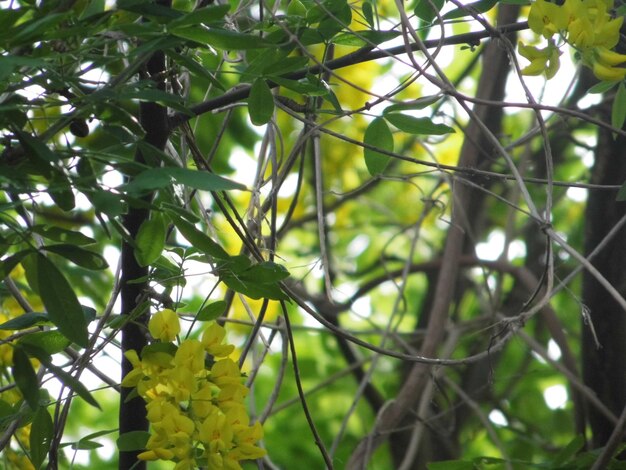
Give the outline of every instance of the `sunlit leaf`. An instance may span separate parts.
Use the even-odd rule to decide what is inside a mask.
[[[226,251],[217,243],[207,235],[199,230],[192,224],[181,218],[174,217],[173,222],[183,237],[187,239],[191,244],[193,246],[204,253],[216,259],[225,260],[230,257]]]
[[[388,113],[394,112],[412,110],[420,110],[428,107],[440,100],[443,97],[440,95],[433,95],[429,96],[425,96],[414,100],[401,103],[396,103],[386,107],[382,114],[386,116]]]
[[[219,28],[210,28],[198,25],[173,28],[169,32],[178,37],[223,50],[244,50],[261,48],[271,46],[265,40],[255,35],[241,33]]]
[[[377,45],[390,40],[394,39],[400,35],[401,33],[397,31],[384,31],[362,30],[360,31],[353,31],[339,34],[333,38],[332,42],[339,45],[362,47],[370,45]]]
[[[135,257],[140,266],[147,266],[155,262],[161,255],[165,246],[167,231],[167,225],[162,215],[155,214],[149,219],[144,221],[141,225],[135,240],[136,244]]]
[[[67,338],[57,330],[48,330],[46,331],[37,331],[24,336],[18,340],[18,344],[33,346],[45,351],[49,355],[53,355],[61,352],[72,343]]]
[[[364,144],[389,152],[393,152],[394,146],[393,136],[385,120],[381,118],[375,118],[369,125],[364,134]],[[365,162],[369,173],[373,176],[383,173],[390,161],[390,157],[372,148],[364,147]]]
[[[134,451],[141,450],[145,449],[147,442],[150,437],[150,433],[145,431],[132,431],[120,435],[117,440],[116,443],[118,450],[123,452],[130,451]]]
[[[263,125],[270,121],[274,112],[274,98],[270,89],[265,80],[261,79],[254,80],[254,82],[250,90],[248,101],[248,108],[251,122],[255,125]]]
[[[211,321],[216,319],[223,315],[226,311],[228,304],[224,301],[221,300],[210,303],[203,308],[198,314],[196,318],[200,321]]]
[[[442,135],[455,132],[453,128],[443,124],[437,124],[428,118],[420,118],[400,113],[389,113],[384,115],[385,119],[402,131],[413,134],[432,135]]]

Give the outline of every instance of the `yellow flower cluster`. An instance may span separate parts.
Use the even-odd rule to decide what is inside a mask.
[[[251,425],[243,401],[249,391],[242,382],[242,377],[238,365],[227,357],[233,350],[235,346],[224,344],[225,330],[215,322],[205,329],[200,339],[185,339],[176,347],[173,343],[180,330],[179,316],[171,310],[167,309],[154,314],[149,323],[149,331],[154,338],[160,340],[164,348],[149,348],[144,351],[140,360],[136,351],[127,351],[126,356],[133,366],[133,370],[122,380],[122,387],[136,387],[137,392],[147,403],[147,415],[152,431],[145,450],[138,457],[143,460],[168,460],[176,462],[175,470],[185,470],[201,467],[230,470],[241,469],[240,461],[261,458],[266,452],[255,444],[263,437],[261,423]],[[205,365],[205,359],[207,354],[215,359],[210,368]]]
[[[559,67],[559,59],[560,51],[554,37],[558,35],[564,41],[576,49],[584,65],[592,69],[597,78],[606,81],[620,81],[626,77],[626,69],[617,66],[626,62],[626,55],[612,51],[619,41],[623,17],[613,18],[611,12],[613,5],[613,0],[565,0],[561,5],[545,0],[536,0],[531,6],[528,19],[530,30],[548,40],[548,47],[542,48],[519,44],[519,53],[531,62],[521,71],[525,75],[544,75],[549,79],[555,75]]]

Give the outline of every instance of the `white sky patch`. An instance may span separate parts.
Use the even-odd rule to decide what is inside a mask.
[[[240,183],[244,184],[249,187],[251,187],[255,178],[257,170],[257,162],[244,150],[240,147],[235,147],[231,152],[229,163],[235,170],[235,172],[231,179]],[[255,145],[255,154],[260,150],[260,142]]]
[[[508,255],[508,259],[511,260],[517,258],[522,258],[526,256],[526,247],[525,243],[520,240],[513,240],[509,245]]]
[[[505,416],[501,411],[497,409],[493,409],[489,414],[488,419],[494,424],[500,426],[508,426],[508,421]]]
[[[366,318],[370,316],[372,312],[370,297],[368,296],[364,296],[356,300],[352,306],[351,309],[355,314],[362,318]]]
[[[548,387],[543,391],[544,399],[548,407],[553,410],[558,409],[564,409],[566,404],[568,400],[568,393],[566,387],[562,385],[556,385]]]
[[[364,234],[360,234],[355,237],[349,244],[346,249],[348,256],[355,258],[360,255],[369,246],[370,240],[369,236]]]
[[[566,193],[566,196],[573,201],[578,202],[583,202],[587,200],[587,193],[588,193],[587,189],[583,188],[573,187],[569,187]]]
[[[547,353],[549,358],[555,361],[558,361],[561,357],[561,351],[559,347],[556,342],[552,339],[550,339],[548,343]]]
[[[107,187],[112,188],[120,186],[124,183],[124,178],[122,174],[118,171],[109,166],[106,166],[104,171],[101,177],[102,184]]]
[[[282,185],[281,184],[279,195],[285,198],[292,197],[296,193],[299,176],[295,173],[290,173],[285,179]]]
[[[486,242],[481,242],[476,245],[476,252],[478,257],[483,260],[494,261],[500,256],[504,248],[505,237],[501,231],[495,230],[489,234]]]

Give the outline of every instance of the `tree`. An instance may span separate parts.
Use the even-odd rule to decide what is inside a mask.
[[[626,114],[625,57],[620,39],[624,8],[606,0],[534,1],[528,11],[518,2],[348,2],[341,0],[241,3],[91,0],[87,1],[5,2],[0,10],[1,160],[2,379],[0,402],[2,460],[6,468],[147,468],[265,468],[476,468],[619,468],[624,453],[626,409],[624,264],[623,233],[626,168],[621,160]]]

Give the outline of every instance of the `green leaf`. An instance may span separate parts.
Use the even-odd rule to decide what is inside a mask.
[[[233,262],[219,266],[218,271],[220,279],[230,288],[236,291],[254,299],[266,298],[276,300],[287,300],[288,298],[281,290],[278,282],[289,276],[289,272],[282,266],[272,262],[264,262],[250,266],[250,260],[240,255],[232,258]]]
[[[400,113],[389,113],[384,115],[384,118],[393,125],[402,131],[413,134],[442,135],[455,132],[454,129],[446,125],[433,123],[431,119],[427,118],[420,118]]]
[[[41,249],[61,256],[77,265],[90,270],[100,270],[108,268],[108,265],[105,259],[99,254],[72,244],[56,244],[54,245],[50,245],[42,246]]]
[[[248,108],[251,121],[255,126],[263,125],[270,121],[274,112],[274,98],[270,89],[265,80],[261,79],[256,79],[252,85],[248,99]]]
[[[196,318],[199,321],[210,321],[214,320],[218,318],[224,314],[228,306],[227,302],[220,300],[211,303],[205,306],[198,314]]]
[[[141,450],[145,449],[147,442],[150,437],[150,433],[145,431],[130,431],[119,436],[116,442],[119,451],[134,451]]]
[[[250,281],[245,282],[238,276],[232,273],[227,273],[219,278],[230,288],[235,291],[245,295],[253,299],[257,299],[266,298],[274,300],[287,300],[288,296],[285,295],[277,284],[268,284],[250,280]]]
[[[45,313],[31,312],[27,312],[19,316],[11,319],[1,324],[0,325],[0,330],[20,330],[32,327],[50,321],[49,316]]]
[[[414,9],[414,14],[421,19],[427,23],[431,23],[437,16],[437,13],[441,10],[446,0],[418,0]]]
[[[621,82],[618,87],[612,106],[612,110],[611,121],[612,126],[617,129],[622,129],[623,126],[626,119],[626,88],[623,81]]]
[[[23,250],[12,255],[2,260],[0,264],[0,279],[3,279],[8,276],[17,265],[28,255],[34,252],[31,250]]]
[[[53,355],[61,352],[71,344],[69,340],[57,330],[49,330],[47,331],[40,331],[28,334],[18,340],[18,344],[32,346],[39,348],[49,355]]]
[[[147,266],[155,262],[161,255],[165,246],[167,231],[167,225],[163,216],[158,214],[153,214],[152,218],[144,221],[141,225],[135,240],[136,246],[134,252],[136,260],[140,266]]]
[[[332,39],[332,43],[339,45],[359,47],[378,45],[387,41],[394,39],[400,35],[401,33],[397,31],[384,31],[363,30],[359,31],[350,31],[339,34]]]
[[[197,25],[203,23],[210,23],[223,18],[227,14],[230,9],[230,5],[226,4],[227,5],[212,5],[197,9],[178,18],[172,21],[168,25],[169,28],[175,28],[190,25]]]
[[[55,153],[44,143],[40,139],[36,138],[29,134],[18,129],[15,129],[15,133],[26,151],[31,153],[40,159],[46,162],[56,162],[59,160],[59,156]]]
[[[49,183],[48,193],[58,207],[65,211],[71,211],[75,206],[75,200],[70,181],[62,171],[55,169],[52,172],[52,177]]]
[[[93,397],[87,388],[78,380],[70,374],[52,363],[51,356],[48,354],[40,347],[28,344],[22,344],[21,347],[24,347],[29,354],[37,359],[61,382],[89,404],[99,409],[101,409],[99,404]]]
[[[226,91],[226,87],[206,68],[191,57],[183,54],[179,54],[172,50],[168,50],[167,53],[174,61],[188,70],[192,75],[209,80],[215,87],[223,91]]]
[[[262,283],[276,283],[289,277],[290,275],[289,271],[283,266],[270,261],[266,261],[252,266],[243,272],[239,273],[240,279],[254,281]]]
[[[113,218],[122,214],[126,211],[125,203],[121,200],[120,195],[103,190],[98,190],[88,196],[91,202],[96,210],[105,214],[112,218]]]
[[[200,171],[179,167],[166,167],[162,169],[173,178],[175,182],[195,189],[207,191],[242,190],[247,190],[246,186],[242,184],[206,171]]]
[[[29,438],[30,442],[30,455],[31,461],[35,469],[39,469],[49,452],[53,435],[54,427],[52,419],[46,407],[41,405],[37,410],[33,419]]]
[[[364,1],[362,7],[362,12],[365,19],[366,20],[370,27],[375,28],[374,15],[372,4],[368,1]]]
[[[411,101],[400,103],[389,105],[383,112],[384,117],[389,113],[393,112],[411,110],[420,110],[430,106],[438,101],[442,98],[442,95],[432,95],[430,96],[425,96]]]
[[[35,372],[28,356],[21,346],[15,345],[13,348],[13,354],[12,358],[13,362],[12,370],[12,374],[16,384],[30,408],[34,410],[38,408],[39,400],[39,383]]]
[[[81,440],[77,442],[72,444],[71,447],[74,450],[92,450],[97,449],[103,447],[103,444],[101,444],[97,442],[88,440],[82,440],[81,438]]]
[[[58,367],[50,363],[45,365],[61,382],[88,403],[98,409],[101,409],[101,407],[89,391],[81,382],[59,367]]]
[[[170,29],[170,33],[178,37],[223,50],[244,50],[268,47],[272,45],[260,37],[255,35],[246,34],[219,28],[210,28],[200,25],[195,25],[190,27],[188,26]]]
[[[181,234],[191,245],[205,254],[216,259],[223,260],[228,260],[230,257],[226,251],[217,243],[207,235],[199,230],[192,224],[178,217],[174,217],[173,222]]]
[[[381,118],[375,118],[369,125],[364,134],[364,143],[388,152],[393,152],[394,147],[393,136],[385,120]],[[364,148],[365,163],[369,172],[373,177],[384,172],[390,161],[390,157],[384,154],[370,148]]]
[[[90,0],[88,5],[83,11],[80,16],[81,21],[102,13],[105,11],[106,1],[104,0]]]
[[[585,440],[583,436],[577,435],[563,448],[562,448],[552,460],[551,465],[552,468],[559,468],[572,460],[585,445]]]
[[[59,447],[64,447],[71,446],[72,449],[77,450],[88,450],[101,447],[102,445],[93,441],[93,439],[110,434],[116,433],[119,429],[115,429],[103,430],[95,432],[81,438],[77,442],[64,443]]]
[[[116,5],[117,8],[123,10],[130,11],[144,15],[166,18],[178,18],[183,14],[179,11],[167,6],[142,0],[117,0]]]
[[[598,83],[597,83],[591,87],[588,91],[588,93],[593,94],[600,94],[604,93],[608,91],[617,85],[620,82],[610,81],[602,81]]]
[[[39,293],[50,319],[68,339],[83,347],[87,347],[88,341],[87,323],[81,306],[72,288],[61,271],[41,253],[36,256],[36,265]]]
[[[490,10],[497,4],[498,0],[480,0],[480,1],[468,4],[462,7],[450,11],[443,16],[444,19],[454,19],[469,16],[473,13],[484,13]]]
[[[140,194],[171,186],[174,183],[182,184],[196,189],[210,191],[219,191],[237,189],[246,189],[244,185],[211,173],[176,167],[160,167],[149,169],[135,176],[126,186],[126,190],[130,193],[139,195]]]
[[[83,245],[95,244],[96,240],[79,232],[56,226],[40,225],[36,225],[31,228],[32,232],[36,233],[48,239],[59,242],[82,246]]]

